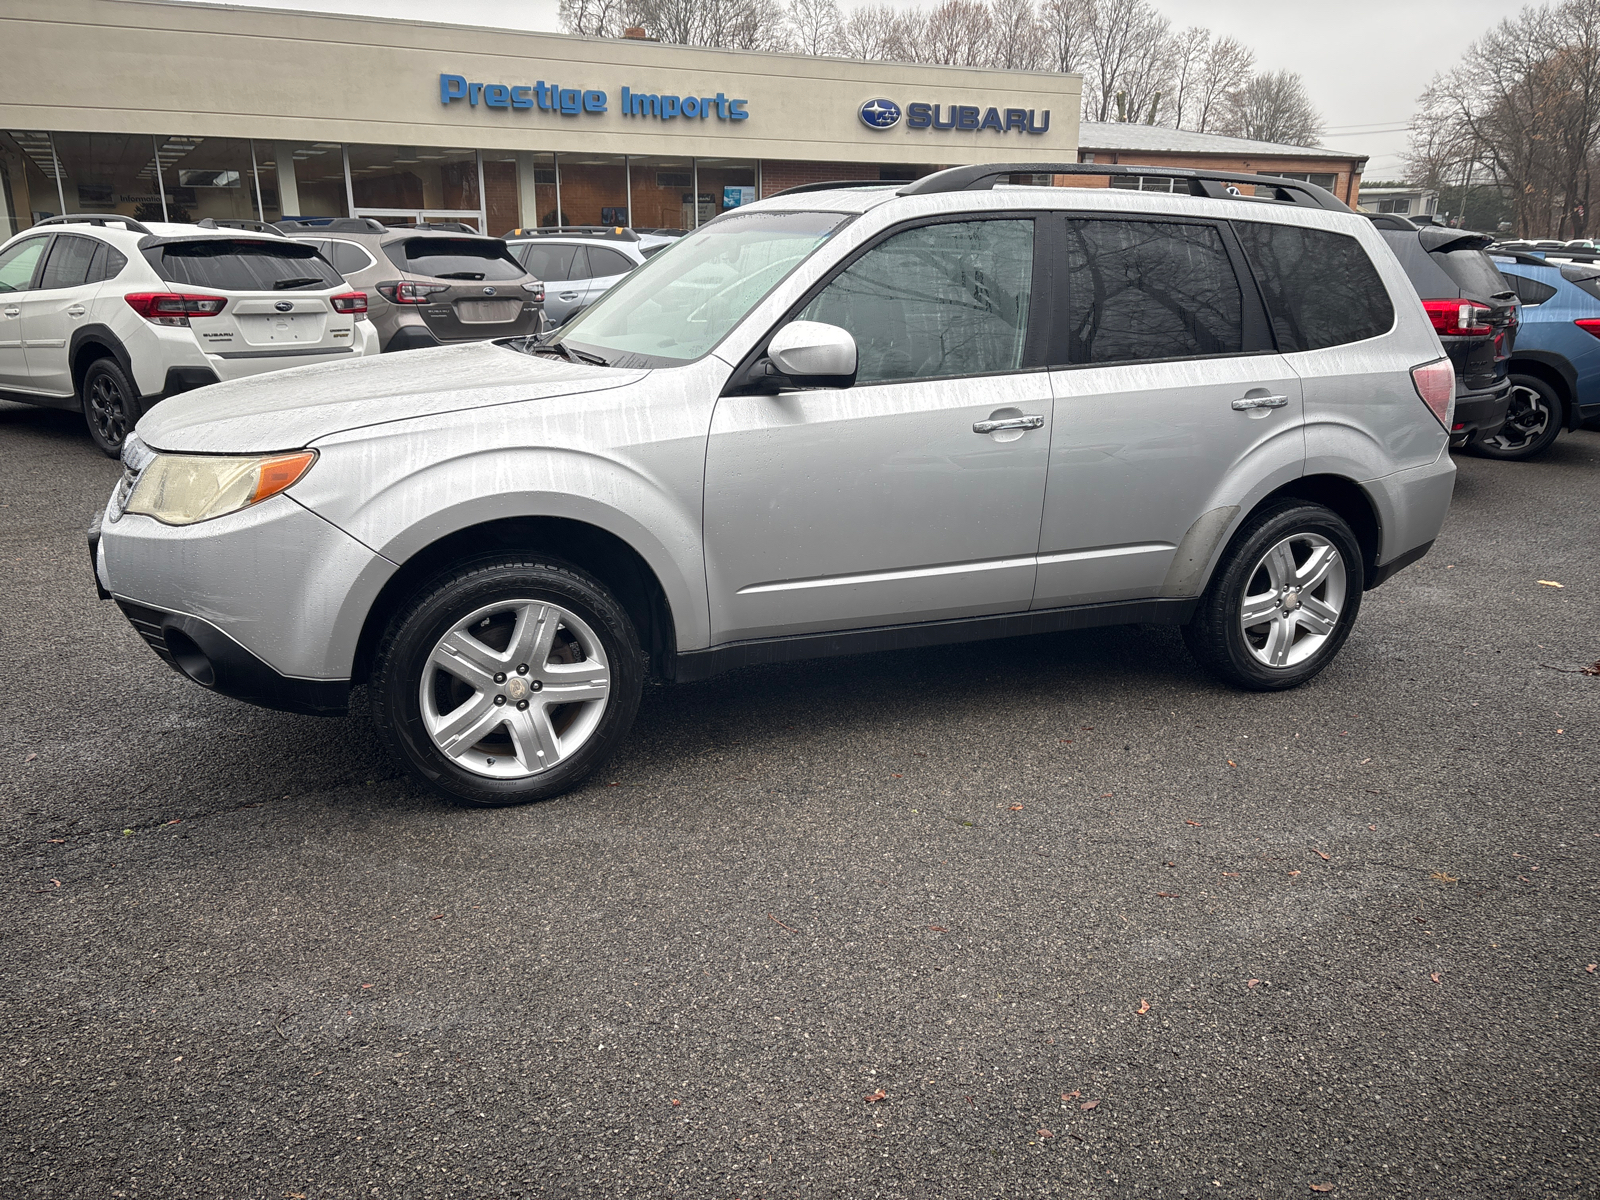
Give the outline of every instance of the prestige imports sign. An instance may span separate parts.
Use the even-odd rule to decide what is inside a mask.
[[[567,117],[610,112],[608,93],[602,90],[567,88],[541,80],[532,85],[512,85],[468,81],[464,76],[441,73],[439,77],[439,101],[446,106],[464,99],[469,105],[501,109],[540,110]],[[725,121],[748,120],[747,99],[729,98],[722,91],[708,97],[637,92],[626,86],[622,87],[618,110],[623,117],[652,118],[661,120],[714,118]]]

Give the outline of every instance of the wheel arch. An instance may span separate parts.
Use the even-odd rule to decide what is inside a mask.
[[[133,371],[131,357],[123,343],[109,327],[101,324],[90,324],[74,329],[69,345],[68,358],[75,393],[81,396],[84,377],[92,363],[100,358],[109,357],[116,361],[136,391],[138,387]]]
[[[1283,485],[1263,497],[1240,522],[1238,528],[1268,505],[1287,499],[1298,499],[1322,505],[1339,515],[1352,528],[1362,552],[1365,585],[1370,589],[1377,572],[1382,541],[1382,525],[1377,508],[1368,494],[1359,484],[1345,477],[1331,474],[1315,474],[1301,477]]]
[[[445,534],[408,557],[383,585],[368,610],[358,638],[352,669],[352,683],[368,679],[376,647],[394,613],[429,579],[466,560],[501,551],[546,555],[593,575],[610,590],[632,619],[654,675],[671,678],[677,647],[676,627],[666,592],[647,559],[621,537],[599,526],[566,517],[544,516],[510,516],[470,525]]]
[[[1552,353],[1537,351],[1513,353],[1508,365],[1508,373],[1530,375],[1540,379],[1553,388],[1563,408],[1561,426],[1569,431],[1577,429],[1577,390],[1575,370],[1566,359]]]

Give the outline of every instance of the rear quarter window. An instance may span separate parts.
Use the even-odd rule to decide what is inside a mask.
[[[386,254],[397,267],[408,272],[441,279],[507,281],[522,278],[526,273],[522,265],[510,255],[503,242],[496,240],[474,240],[462,238],[440,238],[418,237],[384,247]]]
[[[1503,273],[1506,280],[1523,305],[1532,306],[1542,304],[1556,294],[1557,288],[1540,281],[1511,273]]]
[[[218,239],[177,242],[145,248],[146,259],[163,279],[176,284],[226,291],[276,291],[340,287],[344,280],[313,246],[288,241],[272,242]]]
[[[1592,297],[1600,300],[1600,268],[1585,264],[1567,264],[1560,268],[1562,277]]]
[[[1315,350],[1364,340],[1386,333],[1394,324],[1394,309],[1384,283],[1360,242],[1347,235],[1293,226],[1238,221],[1234,225],[1266,302],[1281,352]]]

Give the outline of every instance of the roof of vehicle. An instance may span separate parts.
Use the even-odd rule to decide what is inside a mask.
[[[281,233],[219,225],[152,221],[143,222],[113,214],[70,214],[64,217],[47,218],[20,232],[17,236],[65,231],[98,235],[115,244],[139,249],[146,246],[181,241],[216,239],[282,244],[286,237]]]
[[[1080,149],[1234,155],[1247,157],[1269,155],[1299,158],[1319,158],[1345,161],[1364,160],[1367,156],[1323,148],[1274,143],[1128,122],[1082,122],[1079,127],[1078,144]]]

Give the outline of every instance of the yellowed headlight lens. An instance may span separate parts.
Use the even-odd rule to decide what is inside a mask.
[[[130,497],[126,512],[148,515],[168,525],[186,525],[231,513],[279,493],[297,481],[316,459],[314,450],[260,457],[229,457],[171,454],[160,454],[146,467]]]

